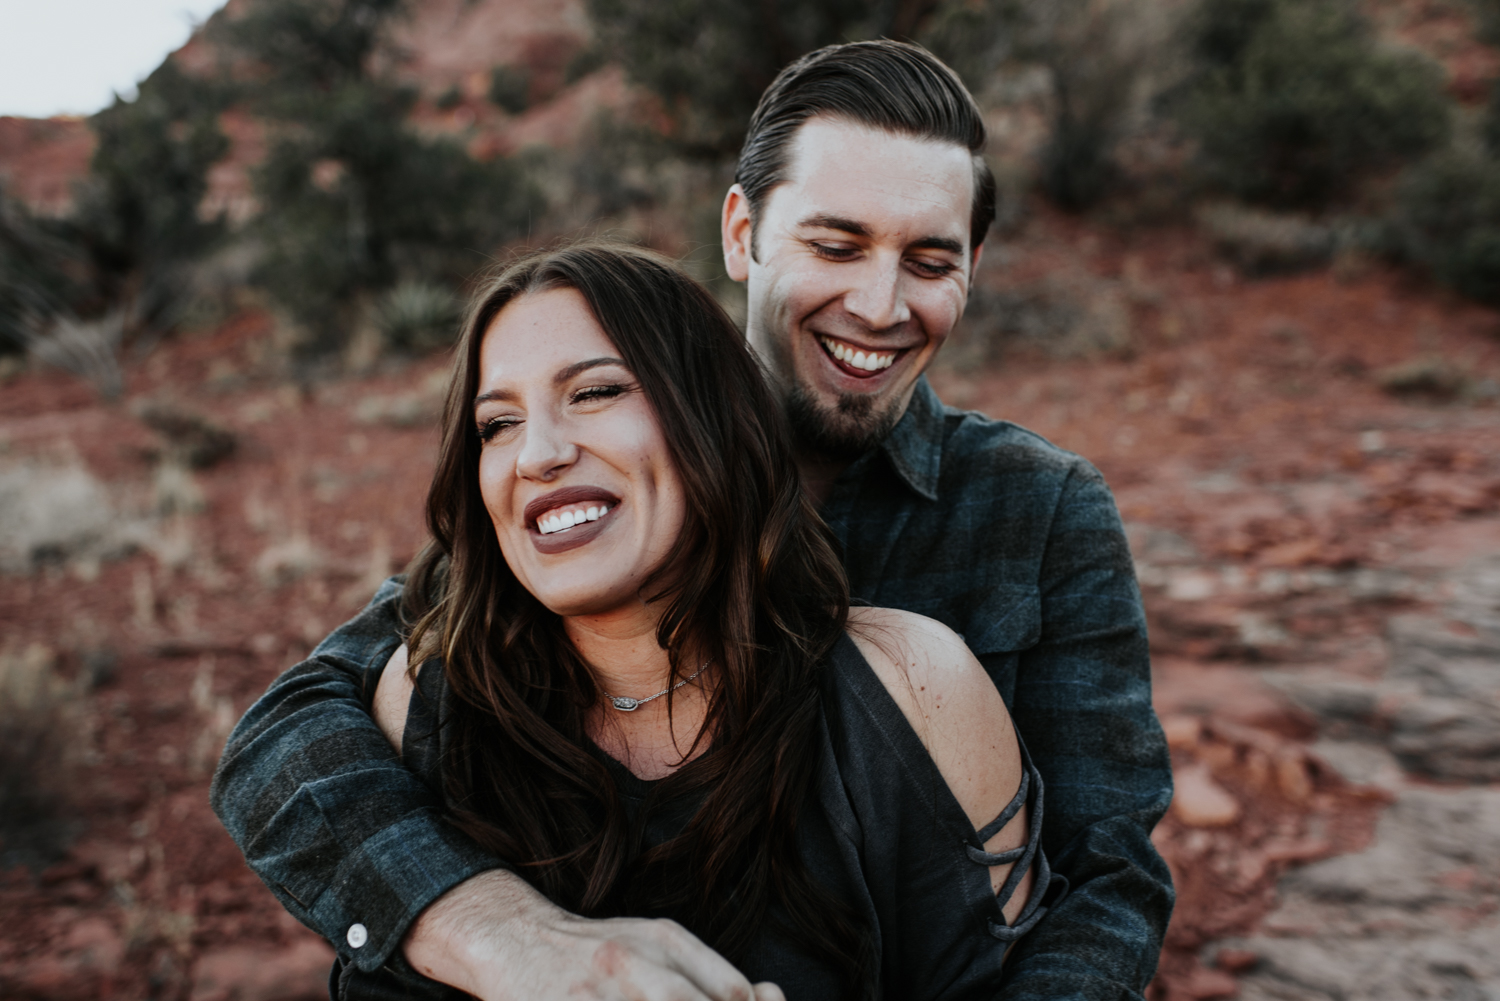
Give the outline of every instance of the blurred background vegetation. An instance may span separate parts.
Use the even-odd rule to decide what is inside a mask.
[[[553,83],[534,65],[496,65],[482,87],[427,94],[403,70],[399,29],[413,17],[415,0],[255,0],[213,17],[194,42],[212,58],[168,59],[138,90],[89,120],[98,143],[68,213],[38,213],[0,188],[0,353],[31,354],[81,373],[107,395],[120,393],[118,354],[254,305],[275,313],[286,365],[304,375],[439,346],[451,339],[462,295],[472,278],[513,246],[585,232],[613,232],[681,254],[734,303],[717,261],[717,212],[751,110],[761,90],[790,58],[829,42],[884,36],[921,41],[958,68],[989,114],[1036,126],[999,128],[990,155],[1003,183],[1002,234],[1040,200],[1120,226],[1188,224],[1207,229],[1230,259],[1252,274],[1316,266],[1346,252],[1398,260],[1475,300],[1500,303],[1500,85],[1466,98],[1431,57],[1376,30],[1368,8],[1349,0],[815,0],[759,6],[722,0],[588,0],[589,39],[565,52]],[[627,80],[629,97],[591,110],[579,141],[564,146],[487,141],[486,123],[519,121],[562,89],[612,68]],[[252,122],[262,150],[249,170],[253,192],[240,208],[214,202],[209,178],[230,152],[229,121]],[[1479,37],[1500,37],[1498,0],[1446,0],[1463,7]]]

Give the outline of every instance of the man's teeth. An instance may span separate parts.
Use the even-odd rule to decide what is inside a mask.
[[[611,509],[611,504],[591,504],[551,511],[538,519],[538,531],[542,534],[551,534],[567,530],[587,521],[596,521]]]
[[[821,339],[824,346],[835,358],[844,363],[867,371],[875,371],[889,367],[894,363],[895,353],[867,353],[850,347],[837,340],[825,337]]]

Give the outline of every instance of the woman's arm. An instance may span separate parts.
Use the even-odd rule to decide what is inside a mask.
[[[378,726],[398,753],[402,752],[403,735],[414,685],[408,669],[409,663],[407,646],[403,643],[390,658],[382,671],[373,700],[372,714]]]
[[[850,609],[850,635],[920,739],[949,788],[977,832],[996,818],[1015,796],[1024,773],[1020,749],[1008,711],[993,682],[959,636],[940,623],[914,613],[891,609],[858,607]],[[983,846],[994,855],[1027,844],[1029,832],[1028,810],[1024,807]],[[1007,922],[1014,922],[1029,900],[1035,875],[1029,870],[1001,909]],[[1014,864],[990,866],[991,884],[998,893]]]

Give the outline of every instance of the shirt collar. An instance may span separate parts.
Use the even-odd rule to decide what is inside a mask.
[[[944,423],[944,406],[924,375],[919,378],[905,414],[881,445],[898,475],[915,492],[931,501],[937,500],[942,451]]]

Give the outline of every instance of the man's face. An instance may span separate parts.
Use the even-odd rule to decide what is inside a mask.
[[[833,458],[851,458],[880,442],[905,412],[917,380],[962,314],[971,280],[970,215],[974,182],[970,153],[960,145],[896,135],[837,119],[812,118],[800,128],[791,145],[788,179],[768,194],[752,245],[747,204],[737,185],[726,200],[724,218],[726,264],[732,278],[748,282],[747,337],[776,379],[802,445]]]

